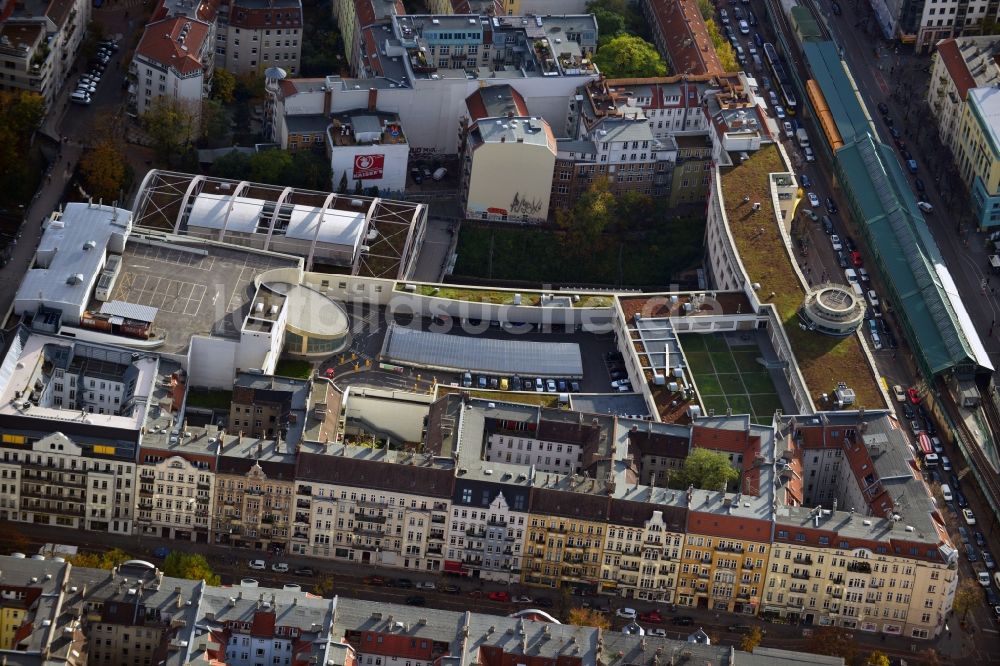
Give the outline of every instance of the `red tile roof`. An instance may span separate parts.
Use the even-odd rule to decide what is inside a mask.
[[[259,610],[254,613],[251,629],[251,636],[267,638],[273,638],[276,621],[275,611],[261,611]]]
[[[528,116],[529,114],[524,98],[518,91],[507,84],[493,86],[488,86],[477,90],[466,98],[466,105],[469,110],[471,123],[483,118],[507,115],[508,110],[518,117]]]
[[[698,512],[696,508],[688,512],[688,521],[687,532],[707,536],[714,536],[731,539],[764,543],[771,543],[771,525],[770,521],[751,519],[734,515]]]
[[[290,5],[259,8],[250,8],[233,3],[230,13],[230,26],[239,28],[254,29],[274,28],[287,29],[302,29],[303,16],[301,5],[295,6]]]
[[[939,43],[937,47],[938,52],[957,88],[960,98],[965,101],[969,89],[976,87],[975,79],[970,72],[954,38],[950,38]]]
[[[204,68],[197,55],[200,52],[209,32],[209,26],[203,22],[185,17],[176,17],[148,24],[136,49],[136,55],[170,68],[182,75],[190,74]],[[182,44],[179,40],[183,28],[191,24]]]
[[[380,58],[380,53],[378,47],[377,39],[374,33],[375,30],[382,30],[377,26],[369,26],[362,31],[362,37],[367,65],[369,70],[368,76],[384,76],[384,71]]]
[[[726,73],[716,53],[696,0],[647,0],[651,12],[657,25],[673,73],[697,75]]]
[[[695,425],[691,429],[692,448],[702,448],[725,451],[733,453],[743,454],[747,453],[749,441],[747,430],[740,430],[718,429]],[[753,452],[749,452],[751,461],[753,457]]]

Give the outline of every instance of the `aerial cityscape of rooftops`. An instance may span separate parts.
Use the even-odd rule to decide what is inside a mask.
[[[0,342],[0,663],[8,665],[424,666],[855,665],[996,663],[1000,623],[1000,398],[996,377],[1000,271],[1000,101],[1000,7],[978,1],[787,0],[0,0]]]

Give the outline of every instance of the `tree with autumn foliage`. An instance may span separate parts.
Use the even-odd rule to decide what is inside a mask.
[[[128,183],[128,166],[125,154],[118,143],[110,138],[103,138],[84,153],[80,165],[80,173],[85,191],[95,200],[102,200],[106,203],[121,200]]]
[[[10,203],[25,202],[36,188],[38,181],[38,169],[31,169],[34,165],[26,158],[35,132],[41,124],[45,111],[43,98],[39,94],[22,91],[16,92],[6,91],[0,93],[0,202]]]
[[[611,623],[608,617],[604,614],[600,613],[593,609],[578,607],[574,607],[568,612],[567,622],[572,625],[593,627],[607,630],[611,628]]]
[[[129,560],[133,559],[132,556],[117,548],[114,548],[102,553],[79,553],[69,558],[70,563],[76,567],[82,567],[109,570]]]
[[[742,636],[740,643],[740,650],[746,652],[753,653],[754,649],[761,643],[763,636],[763,630],[758,626],[753,626],[749,632]]]

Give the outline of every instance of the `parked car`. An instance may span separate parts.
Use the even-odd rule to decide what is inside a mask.
[[[539,597],[534,600],[534,605],[540,608],[551,608],[554,604],[553,599],[546,597]]]
[[[831,244],[834,251],[842,251],[842,246],[840,238],[837,234],[832,234],[830,237]]]
[[[426,605],[426,600],[423,596],[417,595],[413,595],[407,597],[405,601],[406,605],[413,606],[419,606],[421,607]]]
[[[524,595],[513,598],[513,603],[520,604],[532,604],[533,600],[531,597]]]
[[[897,384],[892,386],[892,391],[894,396],[897,401],[902,403],[906,401],[906,395],[901,386]]]
[[[728,12],[724,7],[720,11],[720,16],[721,20],[724,25],[728,25],[730,22],[730,18]]]
[[[858,268],[858,274],[862,282],[868,283],[870,280],[869,274],[865,268],[861,267],[862,268]]]
[[[544,392],[545,391],[543,380],[540,378],[535,378],[535,392]]]
[[[986,547],[986,540],[984,535],[981,531],[977,530],[974,533],[975,543],[980,547]]]
[[[282,562],[277,562],[271,565],[271,569],[273,572],[280,573],[287,573],[289,570],[289,564]]]
[[[70,96],[70,101],[75,104],[88,105],[91,103],[91,98],[89,94],[85,91],[75,90]]]
[[[807,174],[803,173],[800,176],[800,183],[803,188],[807,188],[811,187],[811,180]]]
[[[306,577],[310,577],[314,576],[314,570],[308,567],[302,567],[294,570],[293,573],[298,576]]]
[[[925,201],[918,201],[917,206],[925,213],[933,213],[933,205]]]
[[[414,584],[411,579],[403,578],[395,580],[392,586],[397,587],[403,589],[410,589],[414,587]]]
[[[266,570],[266,564],[264,560],[254,559],[256,560],[250,560],[248,565],[250,569],[255,570]]]
[[[974,546],[967,544],[966,547],[966,553],[967,559],[970,563],[974,563],[978,561],[978,554]]]
[[[370,575],[363,578],[363,582],[365,585],[378,586],[382,586],[385,584],[385,580],[382,577]]]
[[[488,598],[493,601],[504,602],[510,602],[511,598],[509,593],[505,591],[496,591],[488,593]]]
[[[750,31],[749,23],[745,20],[739,20],[738,26],[740,33],[744,35],[748,35]]]
[[[815,208],[820,206],[820,202],[819,198],[816,194],[812,192],[808,192],[807,197],[811,207]]]
[[[554,393],[557,391],[557,386],[555,380],[549,378],[546,382],[546,388],[547,392]]]
[[[958,531],[960,539],[964,545],[970,543],[970,537],[969,532],[967,528],[963,526],[959,526],[957,531]]]
[[[677,616],[671,619],[671,624],[678,626],[691,626],[694,622],[693,618],[689,616]]]
[[[429,590],[436,590],[436,584],[432,581],[420,581],[416,583],[416,589]]]
[[[794,137],[794,131],[792,126],[790,122],[786,121],[783,124],[784,135],[790,139]]]
[[[887,105],[883,102],[879,102],[877,105],[877,108],[880,114],[884,116],[888,114],[889,110]]]
[[[977,523],[976,518],[972,510],[966,508],[962,508],[962,514],[963,518],[968,525],[973,525]]]
[[[663,619],[659,612],[655,610],[649,610],[651,611],[646,611],[639,614],[639,620],[645,622],[662,623]]]
[[[815,155],[811,147],[807,146],[803,148],[803,152],[805,157],[806,162],[815,162]]]
[[[783,106],[779,105],[775,105],[774,108],[775,116],[780,120],[784,120],[787,116]]]
[[[926,187],[923,181],[919,178],[914,178],[914,186],[918,193],[922,194],[926,191]]]
[[[996,568],[996,563],[992,556],[990,552],[986,550],[982,550],[981,552],[984,565],[989,569],[992,570]]]
[[[637,616],[637,612],[635,609],[628,607],[624,607],[617,609],[615,614],[619,617],[631,620],[635,620]]]
[[[916,405],[920,403],[920,396],[915,387],[911,387],[907,389],[907,395],[909,399],[910,403]]]
[[[839,210],[834,201],[831,197],[826,197],[826,208],[830,214],[836,214]]]
[[[666,629],[661,628],[657,627],[646,630],[646,634],[654,637],[667,637]]]

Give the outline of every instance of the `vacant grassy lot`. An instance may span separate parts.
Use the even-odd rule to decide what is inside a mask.
[[[458,258],[454,272],[456,276],[549,283],[605,284],[612,286],[667,286],[682,272],[693,267],[701,260],[703,251],[704,220],[686,219],[663,220],[663,230],[627,239],[610,236],[603,236],[600,245],[584,257],[562,251],[560,232],[547,229],[524,227],[501,228],[469,222],[463,223],[458,244]]]
[[[309,379],[312,373],[312,364],[306,361],[298,360],[283,359],[278,362],[274,372],[275,375],[285,377],[301,379]]]

